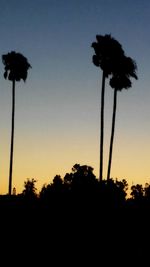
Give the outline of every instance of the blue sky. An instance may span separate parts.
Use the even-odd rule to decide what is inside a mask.
[[[32,1],[0,0],[0,53],[4,54],[12,50],[19,52],[26,56],[32,66],[25,84],[23,82],[17,83],[16,92],[16,109],[14,166],[13,183],[17,190],[21,191],[25,178],[37,178],[39,189],[43,184],[52,180],[54,175],[69,172],[74,163],[93,165],[95,173],[98,177],[99,155],[99,115],[100,99],[101,71],[92,64],[93,51],[90,44],[95,40],[96,34],[104,34],[109,33],[121,43],[127,55],[137,61],[139,81],[134,81],[131,90],[118,93],[118,106],[112,170],[112,177],[125,178],[130,183],[142,183],[149,182],[149,168],[150,148],[149,142],[150,130],[150,114],[149,105],[150,93],[149,86],[150,82],[149,73],[150,37],[148,30],[150,22],[150,1],[132,1],[98,0],[88,1],[71,0],[61,1],[42,0]],[[11,103],[11,82],[3,80],[3,66],[1,61],[0,66],[1,77],[0,82],[0,129],[1,133],[0,146],[0,186],[2,192],[6,192],[8,183]],[[107,169],[108,152],[110,133],[113,92],[107,84],[105,114],[105,174]]]

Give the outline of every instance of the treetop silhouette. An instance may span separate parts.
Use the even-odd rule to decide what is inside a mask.
[[[112,74],[116,65],[116,59],[121,57],[124,56],[124,51],[120,43],[114,38],[109,34],[105,34],[107,35],[96,35],[96,38],[97,42],[93,42],[92,44],[92,48],[94,48],[95,54],[94,56],[93,54],[93,61],[94,65],[101,68],[104,72],[106,77],[107,77]]]
[[[109,83],[111,87],[119,91],[120,91],[123,89],[127,89],[131,87],[132,85],[131,78],[135,78],[137,80],[138,78],[136,73],[137,69],[137,66],[135,61],[131,58],[124,55],[124,56],[119,58],[114,66],[113,75],[111,78]]]

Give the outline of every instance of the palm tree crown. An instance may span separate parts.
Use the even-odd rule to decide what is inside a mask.
[[[27,58],[22,55],[21,53],[17,53],[14,51],[11,52],[7,54],[3,55],[2,56],[2,61],[5,67],[4,78],[13,81],[20,81],[21,79],[24,81],[26,81],[27,77],[27,73],[29,68],[31,68],[31,66],[28,62]]]
[[[122,57],[121,57],[117,60],[115,65],[114,65],[112,78],[110,80],[110,86],[116,90],[121,91],[123,88],[126,89],[130,88],[132,85],[130,78],[134,78],[137,80],[138,78],[136,73],[137,69],[137,67],[136,63],[133,59],[129,57],[124,56]]]
[[[116,60],[121,57],[124,56],[124,52],[120,43],[109,34],[107,34],[103,36],[101,35],[96,35],[96,38],[97,42],[93,42],[92,45],[93,49],[94,47],[95,54],[93,57],[93,62],[95,66],[99,67],[105,72],[105,76],[108,77],[113,71],[115,63],[116,65]]]

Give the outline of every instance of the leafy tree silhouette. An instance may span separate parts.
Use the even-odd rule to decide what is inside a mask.
[[[107,35],[96,35],[96,42],[92,42],[92,48],[94,48],[95,54],[93,57],[93,61],[94,65],[101,68],[103,72],[102,79],[101,100],[101,105],[100,126],[100,163],[99,176],[100,182],[103,178],[103,152],[104,132],[104,106],[105,86],[105,81],[112,73],[114,67],[113,67],[117,58],[124,54],[122,47],[118,41],[114,39],[111,35],[105,34]]]
[[[131,195],[135,203],[139,205],[140,204],[143,202],[144,196],[144,190],[142,185],[140,184],[136,184],[138,185],[132,185],[131,187],[131,191],[130,195]]]
[[[127,192],[128,188],[128,184],[126,180],[124,178],[122,181],[118,181],[118,179],[114,180],[112,179],[108,179],[110,180],[104,180],[100,183],[99,184],[99,204],[101,207],[102,208],[115,208],[119,207],[119,208],[124,206],[126,201]]]
[[[31,66],[28,62],[26,58],[21,54],[14,51],[10,52],[10,53],[2,55],[2,61],[5,67],[4,78],[9,80],[12,81],[12,118],[11,137],[10,157],[9,180],[8,194],[11,195],[12,187],[12,178],[13,160],[14,140],[14,131],[15,111],[15,83],[16,81],[20,81],[21,79],[25,82],[27,78],[28,70]]]
[[[120,57],[116,59],[116,64],[114,64],[113,75],[111,79],[110,80],[110,85],[113,89],[114,87],[114,98],[113,107],[112,124],[111,137],[110,142],[109,157],[108,166],[107,179],[110,179],[110,175],[112,159],[113,143],[114,139],[115,125],[116,116],[117,102],[117,92],[122,90],[123,88],[126,89],[130,88],[132,85],[130,78],[132,77],[136,79],[137,79],[136,71],[137,67],[135,61],[129,57],[123,56]]]
[[[77,191],[82,193],[90,191],[97,183],[95,175],[93,173],[93,168],[89,166],[85,165],[75,164],[72,169],[72,173],[68,174],[66,174],[64,178],[64,182],[69,184],[71,185],[71,189],[76,192]]]
[[[35,185],[37,181],[38,180],[33,179],[35,178],[29,179],[28,177],[27,181],[24,182],[24,189],[22,193],[24,197],[25,196],[27,198],[32,199],[36,197],[37,195],[36,193],[37,189]]]
[[[51,207],[53,206],[52,205],[60,209],[63,205],[63,209],[67,210],[67,209],[71,210],[72,209],[72,205],[74,205],[74,208],[77,204],[80,205],[84,200],[84,202],[89,200],[90,201],[92,200],[92,196],[98,189],[98,181],[93,173],[93,168],[89,166],[85,165],[75,164],[72,169],[72,173],[66,173],[63,179],[58,175],[55,176],[52,183],[43,186],[41,191],[40,194],[40,198],[42,202],[47,204],[51,203]]]
[[[41,189],[41,190],[39,194],[41,200],[45,202],[46,201],[48,200],[50,195],[51,195],[51,184],[45,185],[47,184],[44,184]]]
[[[76,214],[77,212],[77,217],[81,215],[81,217],[86,214],[88,215],[92,210],[92,209],[96,208],[96,203],[99,195],[98,189],[99,191],[98,183],[98,179],[97,181],[96,177],[93,172],[93,168],[90,166],[85,165],[75,164],[72,169],[72,173],[67,173],[64,178],[64,183],[67,193],[68,191],[68,196],[67,198],[71,204],[71,208],[75,213]]]
[[[150,184],[148,183],[146,183],[144,189],[144,194],[146,201],[147,199],[148,204],[150,204]]]
[[[52,185],[54,189],[54,190],[59,191],[61,190],[63,183],[63,181],[60,175],[56,175],[53,180],[53,184]]]
[[[63,206],[64,202],[65,194],[65,188],[64,183],[60,175],[56,175],[51,183],[43,185],[43,186],[39,194],[40,199],[42,204],[46,206],[46,207],[50,207],[51,204],[51,209],[53,208],[55,209],[57,205],[57,209]]]

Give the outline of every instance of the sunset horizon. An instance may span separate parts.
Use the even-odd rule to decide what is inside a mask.
[[[63,178],[66,173],[70,173],[73,166],[76,164],[91,166],[95,175],[99,180],[100,150],[100,109],[102,74],[101,69],[94,66],[92,60],[94,52],[91,45],[95,40],[97,34],[103,35],[110,34],[122,45],[126,55],[136,61],[138,80],[133,80],[131,89],[118,92],[117,110],[111,172],[111,178],[120,180],[125,179],[129,185],[150,183],[150,166],[149,162],[150,154],[150,124],[149,119],[150,109],[149,105],[150,93],[149,86],[150,82],[149,73],[149,49],[150,38],[147,33],[147,25],[149,25],[149,13],[150,3],[146,0],[133,3],[115,0],[115,2],[94,0],[90,1],[52,1],[19,1],[12,1],[2,1],[0,14],[1,20],[1,33],[0,52],[1,56],[12,51],[23,54],[28,60],[32,67],[28,72],[27,82],[16,82],[16,100],[13,167],[12,180],[12,188],[15,187],[17,194],[22,192],[25,180],[33,178],[37,180],[36,186],[39,192],[44,184],[52,183],[54,176],[59,175]],[[0,130],[1,134],[0,145],[0,194],[8,194],[11,128],[11,119],[12,85],[11,81],[3,79],[4,67],[1,59],[0,66],[1,73],[0,80]],[[113,105],[113,95],[114,91],[109,84],[109,79],[106,79],[105,102],[104,149],[104,167],[103,178],[107,179],[107,174]]]

